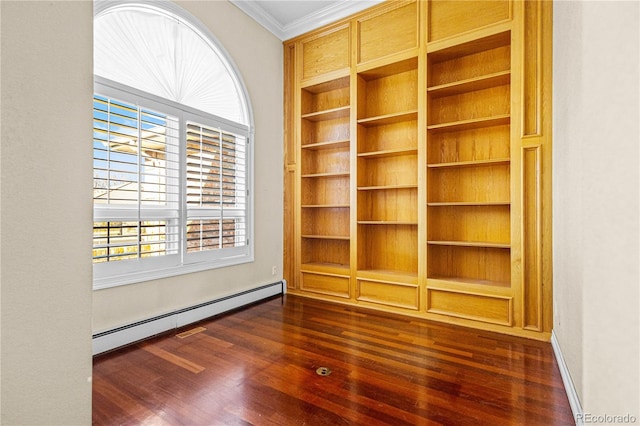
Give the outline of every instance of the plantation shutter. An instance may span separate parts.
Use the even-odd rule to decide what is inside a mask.
[[[94,218],[93,258],[95,263],[109,263],[121,260],[140,259],[174,255],[179,255],[179,141],[178,122],[176,118],[131,104],[95,95],[93,113],[94,117],[93,146],[94,182],[93,188]]]
[[[209,252],[209,256],[216,256],[215,252],[222,250],[226,256],[235,252],[246,254],[247,238],[247,164],[246,137],[214,127],[187,120],[186,125],[186,253],[195,259]]]

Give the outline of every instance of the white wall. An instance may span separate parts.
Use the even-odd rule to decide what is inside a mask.
[[[554,229],[554,330],[568,366],[584,412],[593,415],[634,415],[640,422],[639,275],[639,169],[639,125],[640,3],[605,1],[559,1],[554,4],[554,187],[553,223]]]
[[[211,300],[230,294],[282,280],[283,224],[283,71],[282,42],[230,3],[226,1],[175,1],[203,23],[219,41],[230,55],[237,66],[247,88],[253,106],[255,130],[254,152],[255,158],[254,216],[255,261],[252,263],[165,279],[95,291],[93,298],[93,331],[99,332]],[[276,266],[276,275],[272,275],[272,266]]]
[[[92,211],[90,198],[92,181],[91,153],[92,35],[92,2],[39,2],[1,1],[0,31],[1,71],[1,161],[0,271],[2,297],[0,305],[1,379],[1,424],[57,425],[90,424],[91,420],[91,308],[91,231]]]

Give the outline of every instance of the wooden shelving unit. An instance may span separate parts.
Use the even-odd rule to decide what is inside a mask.
[[[506,33],[475,40],[460,46],[454,44],[426,55],[429,65],[427,96],[428,105],[427,142],[428,191],[427,196],[427,251],[428,265],[427,278],[469,284],[506,286],[510,281],[511,242],[510,237],[511,224],[510,119],[511,95],[510,36]],[[493,272],[497,265],[501,265],[500,274]]]
[[[290,211],[295,211],[295,231],[285,235],[286,247],[296,246],[288,279],[291,293],[534,338],[547,339],[552,325],[550,255],[550,48],[551,8],[543,1],[449,2],[399,0],[386,2],[334,24],[285,42],[286,92],[295,98],[289,104],[289,127],[285,136],[289,150],[285,159],[290,174],[295,169],[295,193],[284,196]]]
[[[357,226],[358,233],[357,266],[357,277],[366,276],[366,271],[374,271],[387,280],[391,291],[395,282],[414,278],[418,272],[417,242],[418,212],[418,160],[417,129],[418,109],[418,61],[409,59],[397,63],[391,62],[358,74],[357,137]]]
[[[300,147],[300,163],[301,191],[304,195],[300,206],[301,230],[301,268],[307,270],[341,270],[348,273],[350,262],[350,201],[349,197],[350,175],[350,140],[349,123],[351,107],[349,77],[342,77],[337,79],[301,88],[301,108],[300,121],[302,137],[302,143]]]

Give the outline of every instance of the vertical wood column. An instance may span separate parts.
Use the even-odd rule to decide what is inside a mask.
[[[284,167],[284,179],[283,186],[284,190],[283,249],[283,276],[287,283],[287,289],[293,289],[298,288],[296,269],[298,251],[296,247],[295,228],[296,230],[295,213],[297,204],[296,195],[296,172],[297,154],[296,131],[295,96],[294,89],[296,85],[296,44],[284,45]]]
[[[551,198],[551,39],[552,23],[551,6],[542,1],[528,1],[523,4],[523,22],[524,30],[522,44],[523,53],[522,70],[522,120],[521,124],[522,156],[522,268],[523,300],[522,325],[525,329],[550,332],[552,327],[552,305]]]

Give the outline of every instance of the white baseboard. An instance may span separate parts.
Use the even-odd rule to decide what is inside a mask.
[[[224,297],[187,308],[113,329],[98,333],[93,336],[93,355],[99,354],[171,330],[253,303],[275,295],[286,293],[286,282],[278,280],[278,282]]]
[[[563,383],[575,421],[577,426],[583,426],[584,424],[583,420],[584,415],[579,398],[560,348],[555,332],[552,330],[551,339],[551,343],[556,360],[559,368]]]

